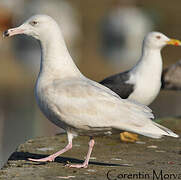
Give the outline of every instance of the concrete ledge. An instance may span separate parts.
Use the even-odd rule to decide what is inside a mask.
[[[181,174],[180,170],[181,168],[181,139],[172,138],[166,137],[159,140],[142,137],[140,135],[140,142],[132,144],[130,143],[121,143],[118,135],[106,137],[95,138],[95,147],[92,154],[92,158],[88,168],[86,169],[72,169],[63,166],[68,162],[73,163],[78,163],[82,162],[87,152],[89,139],[86,137],[79,137],[74,140],[73,145],[73,149],[59,157],[54,162],[44,163],[37,163],[28,161],[27,158],[39,158],[44,157],[57,151],[64,147],[67,142],[65,134],[49,137],[42,137],[30,140],[20,145],[14,153],[10,157],[6,164],[0,172],[0,180],[57,180],[64,179],[83,180],[87,179],[92,180],[103,180],[108,179],[107,176],[109,170],[109,179],[133,179],[129,174],[135,174],[134,180],[135,179],[141,179],[142,175],[148,174],[153,180],[154,171],[159,176],[162,169],[162,175],[166,174]],[[145,177],[144,179],[149,179]],[[140,178],[137,176],[140,175]]]

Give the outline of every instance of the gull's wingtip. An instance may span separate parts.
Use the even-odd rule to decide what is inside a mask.
[[[179,135],[172,132],[170,135],[173,137],[177,138],[181,137]]]
[[[154,126],[155,125],[161,129],[161,130],[165,133],[161,135],[163,136],[164,135],[173,137],[178,138],[179,138],[179,135],[175,133],[171,130],[159,124],[154,122]]]

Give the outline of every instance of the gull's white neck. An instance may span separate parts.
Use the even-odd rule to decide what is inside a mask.
[[[42,38],[40,42],[41,46],[41,61],[39,77],[43,75],[43,77],[45,77],[49,79],[61,79],[74,76],[81,76],[81,74],[80,72],[74,63],[67,49],[62,35],[60,31],[58,29],[51,33],[47,34],[47,36]]]
[[[160,80],[161,80],[162,66],[162,61],[161,52],[160,54],[161,49],[152,49],[148,47],[144,47],[142,50],[142,55],[140,59],[136,65],[135,65],[131,71],[134,75],[137,75],[143,78],[149,76],[151,77],[149,78],[156,78]]]
[[[161,59],[160,49],[156,49],[144,48],[142,54],[141,58],[138,62],[136,66],[134,66],[130,73],[131,76],[129,82],[135,84],[134,91],[129,97],[129,99],[133,99],[143,104],[148,105],[156,98],[160,90],[161,84],[162,63],[162,57]]]

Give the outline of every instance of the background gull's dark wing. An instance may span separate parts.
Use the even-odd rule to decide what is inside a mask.
[[[106,78],[99,83],[109,88],[116,93],[122,98],[124,99],[128,98],[130,94],[134,91],[134,84],[127,83],[128,79],[129,81],[130,76],[129,71],[125,71],[125,72],[113,75],[107,78]]]

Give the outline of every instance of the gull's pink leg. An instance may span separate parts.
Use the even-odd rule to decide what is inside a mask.
[[[68,143],[66,147],[59,151],[45,158],[37,159],[28,158],[28,160],[32,161],[41,162],[54,161],[54,159],[58,156],[71,149],[72,147],[72,143],[73,135],[68,133],[67,132],[68,138]]]
[[[85,160],[83,164],[69,164],[65,165],[68,167],[81,168],[87,168],[88,166],[89,161],[92,151],[93,147],[95,142],[94,139],[91,138],[89,142],[89,147],[87,155]]]

